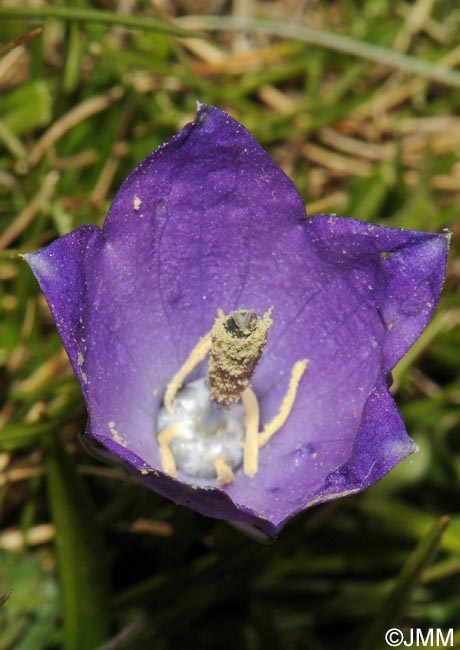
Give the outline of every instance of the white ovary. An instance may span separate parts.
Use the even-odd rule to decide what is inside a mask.
[[[169,442],[169,447],[174,457],[178,469],[190,476],[202,478],[216,478],[217,474],[214,462],[218,458],[223,459],[234,471],[243,463],[244,443],[246,430],[244,422],[245,412],[241,403],[235,403],[224,409],[210,400],[210,394],[205,378],[186,384],[174,398],[172,413],[168,413],[164,407],[159,412],[157,429],[158,433],[175,424],[180,424],[177,435]]]

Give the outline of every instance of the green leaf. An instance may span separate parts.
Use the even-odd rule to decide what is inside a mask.
[[[19,650],[46,650],[53,638],[58,636],[59,616],[59,593],[53,568],[53,561],[48,551],[25,555],[0,550],[0,595],[6,589],[10,590],[0,598],[0,631],[0,649],[12,648]]]
[[[51,97],[48,85],[43,81],[34,81],[18,87],[3,95],[0,99],[0,119],[7,128],[16,135],[20,135],[33,129],[47,124],[51,118]]]

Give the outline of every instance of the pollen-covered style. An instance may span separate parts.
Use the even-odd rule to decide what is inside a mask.
[[[313,505],[361,491],[384,476],[396,464],[415,450],[387,387],[390,371],[422,332],[436,308],[444,277],[449,236],[380,227],[348,218],[326,215],[307,216],[300,196],[289,179],[243,127],[226,114],[208,105],[199,105],[195,121],[145,159],[126,179],[114,200],[103,228],[85,225],[26,258],[44,292],[85,397],[89,416],[85,440],[98,442],[149,487],[172,500],[208,515],[255,528],[274,538],[290,517]]]

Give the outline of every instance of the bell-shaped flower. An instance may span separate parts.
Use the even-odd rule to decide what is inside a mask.
[[[114,200],[102,229],[96,226],[82,226],[42,250],[25,256],[45,295],[86,400],[89,417],[85,437],[120,459],[145,485],[176,502],[208,516],[225,519],[275,537],[288,519],[310,506],[365,490],[417,448],[406,431],[388,387],[390,371],[424,330],[435,309],[443,283],[449,236],[381,227],[352,219],[324,214],[308,217],[298,190],[242,125],[212,106],[200,105],[194,122],[146,158],[126,179]]]

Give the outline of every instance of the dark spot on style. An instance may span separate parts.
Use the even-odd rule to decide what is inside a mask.
[[[235,338],[247,338],[253,333],[256,327],[258,319],[256,312],[252,310],[238,310],[231,313],[224,324],[225,330]]]

